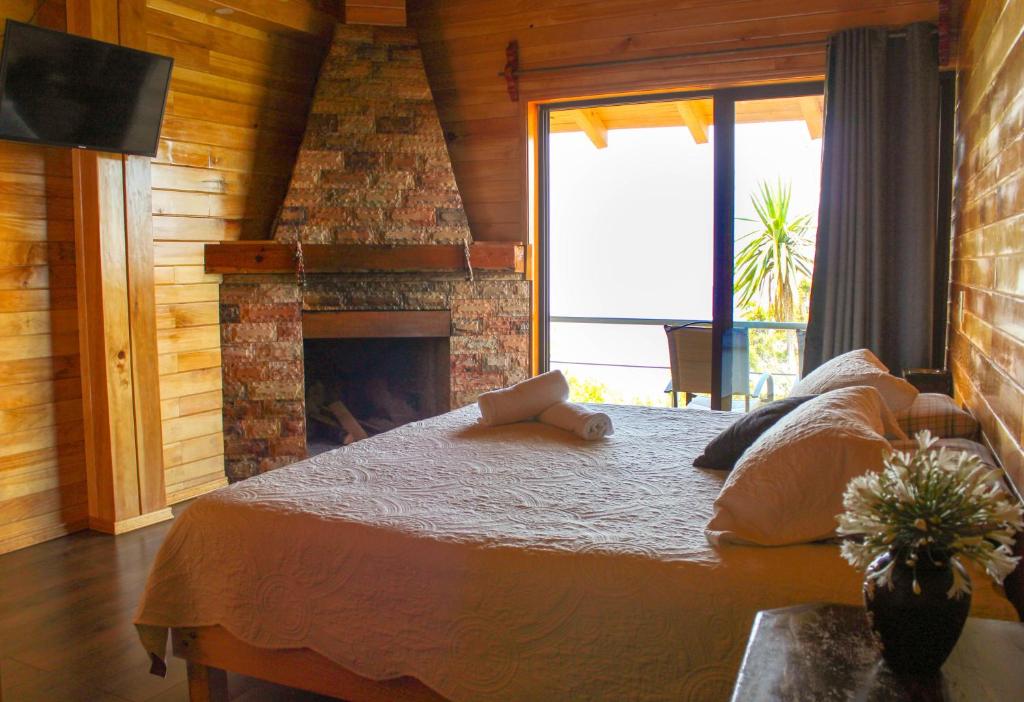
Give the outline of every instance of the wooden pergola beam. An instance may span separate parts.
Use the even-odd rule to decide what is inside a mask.
[[[822,138],[823,132],[823,114],[821,104],[821,98],[814,96],[807,96],[799,99],[799,105],[811,139],[818,139]]]
[[[695,101],[681,101],[675,103],[676,108],[685,125],[689,130],[696,144],[703,144],[708,143],[708,137],[707,130],[709,125],[706,116],[696,108]]]
[[[594,109],[579,109],[572,111],[572,117],[581,130],[585,133],[596,148],[601,149],[606,148],[608,144],[607,138],[608,130],[606,126],[600,117]]]

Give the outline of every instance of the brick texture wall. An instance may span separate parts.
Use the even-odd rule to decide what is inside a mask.
[[[291,463],[306,456],[303,350],[301,318],[301,290],[292,276],[263,276],[244,283],[227,278],[221,286],[220,303],[225,447],[225,471],[230,480],[236,480]]]
[[[1024,40],[1024,3],[1017,0],[972,0],[967,10],[961,44],[954,214],[950,354],[957,395],[974,411],[1018,488],[1024,488],[1024,311]]]
[[[414,30],[403,28],[339,25],[319,76],[305,134],[275,234],[279,241],[314,243],[453,243],[471,237]]]

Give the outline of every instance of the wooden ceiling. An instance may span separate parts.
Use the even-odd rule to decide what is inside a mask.
[[[608,130],[687,126],[696,144],[708,143],[708,129],[713,123],[713,110],[712,99],[702,99],[650,102],[553,111],[550,118],[550,129],[553,133],[584,131],[596,148],[606,148]],[[736,104],[736,123],[756,123],[790,121],[804,121],[811,139],[821,138],[823,126],[823,96],[818,96],[741,101]]]

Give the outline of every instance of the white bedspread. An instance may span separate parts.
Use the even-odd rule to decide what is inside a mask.
[[[692,461],[709,439],[735,419],[727,413],[606,406],[617,433],[604,441],[586,442],[556,428],[534,423],[485,428],[477,425],[474,405],[234,485],[197,500],[176,522],[157,558],[137,618],[144,645],[163,656],[167,627],[220,625],[251,645],[272,648],[308,647],[359,674],[379,680],[410,674],[451,700],[712,700],[727,699],[756,610],[810,601],[860,602],[860,575],[842,561],[834,544],[775,548],[708,545],[702,532],[725,475],[693,468]],[[976,575],[973,615],[1015,619],[1012,608],[988,580]]]

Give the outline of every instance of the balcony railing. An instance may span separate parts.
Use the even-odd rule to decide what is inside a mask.
[[[807,323],[742,320],[735,320],[732,327],[753,333],[776,331],[792,331],[796,338],[782,367],[758,368],[756,358],[751,358],[750,379],[756,382],[756,388],[752,388],[751,395],[757,397],[766,386],[780,390],[782,396],[797,378],[802,361],[803,341]],[[574,324],[640,326],[674,326],[695,323],[711,323],[707,320],[692,319],[640,318],[567,316],[551,316],[550,321],[554,324]],[[666,343],[666,364],[625,363],[575,360],[553,356],[550,363],[571,366],[660,370],[669,371]],[[559,352],[553,349],[555,355]]]
[[[549,320],[553,323],[605,324],[616,325],[645,325],[650,326],[681,325],[695,323],[705,323],[710,324],[711,320],[691,319],[630,318],[604,317],[563,316],[552,316]],[[806,331],[806,323],[798,322],[787,322],[735,320],[733,326],[740,329],[786,329],[800,331]]]

